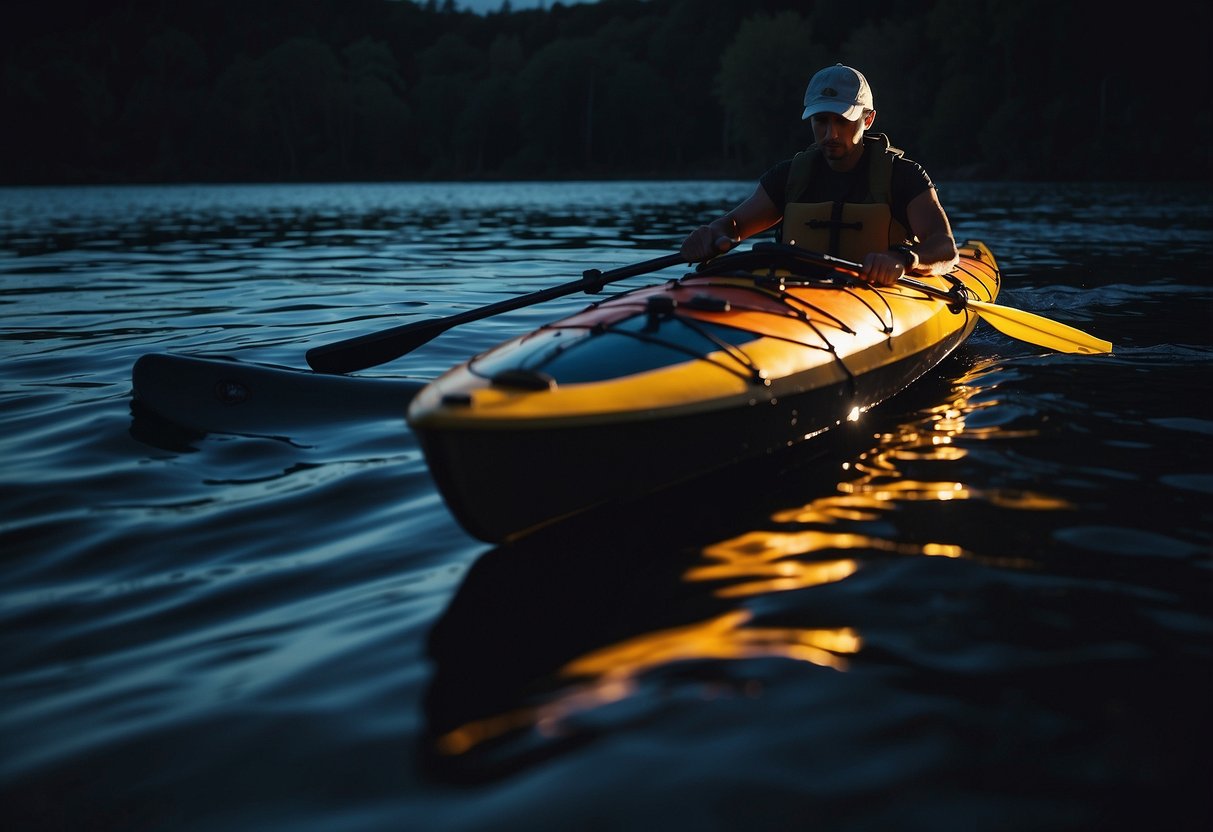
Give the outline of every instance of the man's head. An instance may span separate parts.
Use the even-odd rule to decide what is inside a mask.
[[[822,152],[828,165],[836,171],[849,171],[857,165],[863,154],[863,139],[865,131],[871,128],[875,117],[873,98],[865,77],[855,69],[839,64],[820,71],[813,76],[806,91],[803,118],[811,121],[815,144]]]
[[[802,119],[808,119],[817,113],[835,113],[850,121],[858,121],[866,112],[875,110],[871,89],[862,73],[839,63],[821,70],[812,77],[805,93]]]

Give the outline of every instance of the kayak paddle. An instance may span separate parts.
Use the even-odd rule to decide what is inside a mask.
[[[904,276],[898,279],[899,284],[963,307],[971,308],[992,326],[1010,337],[1063,353],[1095,354],[1110,353],[1114,347],[1111,343],[1064,324],[1024,310],[969,298],[959,294],[940,289],[909,277]],[[858,275],[862,265],[821,253],[801,251],[800,254],[808,259],[815,259],[838,270]]]
[[[418,348],[452,327],[578,292],[594,293],[607,283],[647,273],[687,262],[680,254],[673,254],[603,272],[596,269],[585,270],[581,279],[442,318],[414,322],[312,348],[306,354],[307,363],[314,371],[328,373],[347,373],[388,362]]]

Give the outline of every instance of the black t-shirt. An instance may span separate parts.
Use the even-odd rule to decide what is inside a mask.
[[[869,190],[869,163],[874,150],[868,147],[858,163],[850,172],[836,172],[823,163],[818,165],[811,180],[809,190],[801,201],[810,203],[825,202],[863,202]],[[893,158],[890,213],[904,228],[911,229],[907,214],[908,203],[934,185],[922,166],[904,157]],[[762,175],[760,184],[782,214],[786,205],[786,184],[792,160],[788,159],[775,165]]]

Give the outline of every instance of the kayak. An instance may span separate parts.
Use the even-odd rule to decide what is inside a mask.
[[[777,244],[757,244],[748,251],[725,254],[666,283],[616,293],[578,312],[478,354],[424,386],[410,402],[406,419],[418,438],[436,485],[457,521],[473,536],[492,543],[510,542],[561,519],[670,488],[729,466],[805,442],[888,399],[937,365],[969,336],[980,316],[964,300],[980,309],[999,295],[1000,273],[990,250],[979,240],[960,245],[960,263],[950,275],[916,278],[885,289],[866,284],[828,257]]]
[[[919,279],[932,293],[904,285],[877,289],[830,264],[830,258],[782,245],[760,243],[748,251],[724,255],[667,283],[618,293],[578,313],[501,344],[458,365],[423,388],[410,403],[406,418],[418,439],[437,487],[457,521],[474,537],[493,543],[509,542],[556,521],[609,504],[658,492],[728,466],[802,443],[884,401],[933,368],[969,336],[979,318],[961,299],[992,303],[1000,289],[1000,274],[991,251],[978,240],[961,245],[959,266],[949,275]],[[939,299],[949,292],[958,303]]]

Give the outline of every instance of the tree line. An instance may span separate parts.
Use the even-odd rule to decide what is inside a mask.
[[[0,184],[108,182],[753,177],[811,140],[799,116],[804,87],[814,70],[839,61],[862,69],[874,89],[880,129],[939,179],[1152,180],[1210,179],[1210,14],[1203,3],[1165,0],[1130,18],[1093,2],[1045,0],[876,0],[855,4],[775,0],[615,0],[514,11],[508,1],[487,16],[458,10],[453,0],[220,0],[198,3],[140,0],[103,3],[67,0],[59,3],[17,4],[1,36],[0,94],[7,127],[0,133]]]

